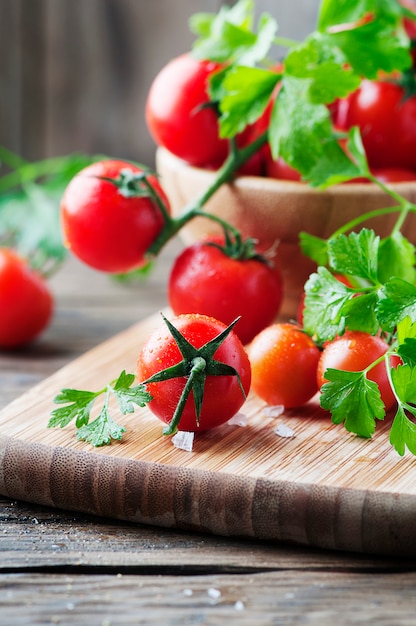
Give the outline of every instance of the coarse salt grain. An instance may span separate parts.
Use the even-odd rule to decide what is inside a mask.
[[[247,417],[245,414],[241,413],[236,413],[227,423],[230,425],[234,425],[238,426],[243,427],[247,426]]]
[[[175,447],[189,452],[193,450],[194,433],[186,431],[178,431],[172,438],[172,442]]]
[[[288,438],[295,437],[295,431],[285,424],[281,423],[274,429],[274,433],[279,436],[284,438]]]
[[[265,416],[274,418],[278,417],[284,413],[285,407],[282,405],[268,405],[264,407],[262,411]]]

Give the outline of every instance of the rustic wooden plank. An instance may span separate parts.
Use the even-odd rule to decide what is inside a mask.
[[[298,625],[332,626],[336,623],[347,624],[379,624],[383,626],[413,626],[416,606],[415,588],[416,574],[377,575],[376,585],[373,574],[358,574],[347,576],[337,573],[317,572],[282,571],[253,574],[196,576],[101,576],[37,574],[29,576],[16,574],[0,576],[1,593],[0,602],[2,622],[11,626],[19,624],[86,624],[96,625],[153,624],[171,626],[182,624],[204,624],[212,626],[222,626],[227,620],[234,624],[251,626]]]
[[[115,570],[126,573],[154,573],[160,570],[174,572],[179,568],[189,575],[193,572],[219,573],[279,570],[334,571],[347,573],[366,572],[410,572],[416,569],[415,559],[392,558],[350,553],[318,550],[290,545],[272,545],[266,542],[226,538],[198,533],[190,533],[99,518],[25,503],[0,497],[0,573],[37,571],[46,568],[69,572],[74,565],[79,571],[93,566],[109,574]]]

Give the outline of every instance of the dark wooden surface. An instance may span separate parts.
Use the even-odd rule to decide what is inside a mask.
[[[54,624],[106,625],[127,624],[181,625],[190,624],[222,625],[227,622],[249,626],[306,624],[311,625],[355,624],[412,625],[416,624],[416,564],[413,560],[386,558],[303,549],[179,532],[118,522],[29,504],[0,497],[0,623],[5,625]],[[133,323],[166,305],[165,289],[169,265],[181,244],[174,241],[163,253],[153,273],[145,284],[132,288],[124,287],[70,259],[52,281],[56,302],[56,314],[52,325],[39,341],[23,351],[0,354],[0,407],[80,354]]]

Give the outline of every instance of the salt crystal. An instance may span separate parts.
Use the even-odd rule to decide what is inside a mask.
[[[186,431],[178,431],[172,438],[172,442],[175,447],[189,452],[193,450],[194,433]]]
[[[183,591],[183,595],[189,597],[191,597],[193,594],[193,590],[191,589],[184,589]]]
[[[245,427],[247,424],[247,417],[245,414],[241,413],[236,413],[228,422],[229,425],[234,425],[242,427]]]
[[[295,437],[295,432],[289,427],[283,423],[280,423],[274,430],[275,434],[281,437],[288,438]]]
[[[241,611],[245,609],[245,607],[244,603],[240,600],[237,600],[234,605],[234,609],[238,611]]]
[[[217,599],[221,597],[221,591],[218,589],[214,588],[210,588],[207,592],[210,597],[214,599]]]
[[[268,405],[263,408],[263,413],[266,417],[270,417],[274,418],[278,417],[284,413],[285,407],[282,405]]]

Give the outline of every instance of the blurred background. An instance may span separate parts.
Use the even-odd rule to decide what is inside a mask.
[[[0,0],[0,144],[28,160],[32,160],[78,152],[133,159],[152,166],[155,147],[145,125],[144,112],[147,93],[153,78],[169,59],[191,48],[193,37],[188,28],[188,18],[197,11],[216,12],[223,3],[217,0]],[[256,0],[257,13],[268,11],[277,19],[281,36],[303,39],[315,26],[319,0]]]

